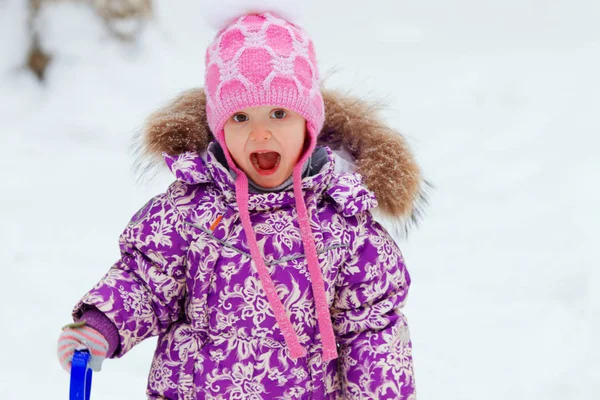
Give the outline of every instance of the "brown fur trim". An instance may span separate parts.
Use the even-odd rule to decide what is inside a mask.
[[[386,216],[407,218],[415,220],[424,201],[423,190],[427,184],[422,179],[420,170],[404,138],[397,132],[385,125],[377,117],[377,107],[362,100],[323,89],[326,117],[325,124],[318,140],[319,144],[330,145],[333,149],[344,145],[354,157],[357,169],[364,177],[366,186],[376,194],[382,213]],[[207,123],[205,104],[205,97],[203,89],[194,89],[184,93],[168,106],[152,114],[148,119],[143,132],[140,150],[141,156],[160,157],[162,152],[174,155],[189,151],[203,152],[213,137]]]
[[[343,143],[355,158],[358,170],[364,177],[366,186],[376,194],[380,208],[388,216],[413,216],[422,198],[421,188],[422,184],[421,172],[403,136],[384,124],[377,118],[378,106],[374,104],[369,104],[362,100],[342,95],[336,92],[322,91],[325,104],[326,119],[322,134],[325,143]]]
[[[202,152],[213,138],[208,125],[206,115],[206,99],[203,89],[192,89],[182,94],[166,107],[152,114],[147,120],[143,136],[144,153],[151,155],[159,155],[163,152],[174,155],[190,151]]]

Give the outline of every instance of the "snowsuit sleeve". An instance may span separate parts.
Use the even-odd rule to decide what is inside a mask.
[[[89,309],[97,309],[106,315],[115,325],[119,333],[119,345],[112,357],[120,357],[144,339],[163,333],[171,323],[178,319],[182,310],[185,295],[186,256],[188,245],[185,236],[183,219],[169,197],[168,192],[153,198],[135,214],[120,237],[119,241],[121,256],[104,277],[82,298],[73,311],[73,316],[76,320]]]
[[[415,390],[413,372],[412,349],[407,321],[401,310],[405,303],[410,283],[410,277],[398,246],[384,228],[372,219],[371,212],[367,211],[358,214],[350,220],[351,244],[349,259],[342,268],[332,311],[333,326],[340,346],[338,363],[342,389],[346,399],[415,399]]]

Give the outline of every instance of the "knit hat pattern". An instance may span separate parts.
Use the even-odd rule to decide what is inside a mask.
[[[321,129],[324,121],[324,107],[320,87],[316,56],[313,43],[304,29],[269,12],[259,14],[241,16],[229,26],[218,32],[213,42],[206,51],[205,90],[207,97],[207,115],[209,127],[218,140],[222,141],[223,127],[228,118],[234,113],[245,108],[266,105],[274,105],[292,110],[305,118],[310,136],[316,137]]]

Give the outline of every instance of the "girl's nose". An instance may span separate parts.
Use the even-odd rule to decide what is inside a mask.
[[[267,140],[271,138],[271,132],[267,129],[263,127],[254,127],[251,132],[250,135],[250,140],[253,141]]]

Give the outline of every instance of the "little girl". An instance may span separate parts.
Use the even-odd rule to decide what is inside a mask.
[[[373,119],[373,108],[361,102],[321,90],[313,43],[302,28],[271,12],[244,14],[219,31],[206,53],[205,89],[187,92],[167,108],[152,115],[145,131],[145,152],[162,156],[177,179],[164,194],[154,197],[134,215],[120,238],[121,258],[73,310],[74,323],[63,328],[58,345],[59,362],[68,372],[75,348],[87,348],[92,355],[91,366],[98,371],[104,358],[120,358],[145,338],[159,336],[148,382],[147,395],[150,399],[415,399],[410,333],[402,310],[411,281],[398,246],[371,214],[373,207],[400,219],[415,215],[422,183],[420,173],[401,135]]]

